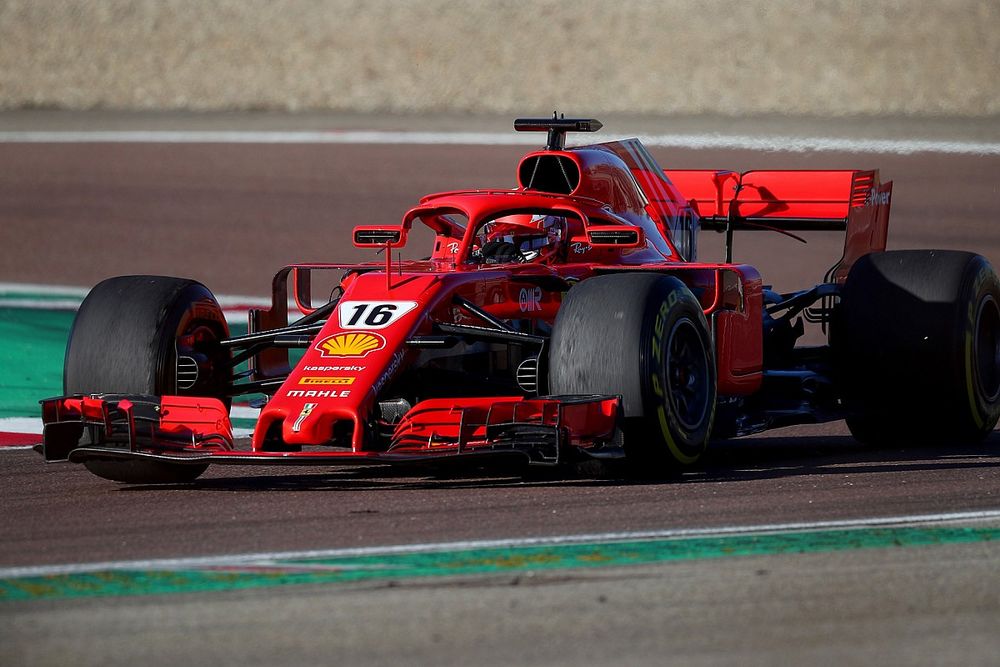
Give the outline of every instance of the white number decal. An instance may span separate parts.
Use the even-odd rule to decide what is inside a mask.
[[[417,302],[411,301],[344,301],[339,304],[338,310],[340,326],[344,329],[381,329],[387,327],[417,306]]]

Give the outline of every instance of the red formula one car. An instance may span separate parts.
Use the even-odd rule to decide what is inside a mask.
[[[426,196],[395,225],[356,227],[353,243],[384,254],[371,264],[294,264],[276,273],[271,308],[250,311],[248,334],[233,337],[213,295],[197,281],[134,275],[105,280],[91,291],[77,314],[66,352],[63,397],[43,400],[44,458],[82,463],[99,476],[129,483],[193,480],[212,463],[325,465],[519,457],[532,464],[550,466],[587,457],[625,459],[648,473],[693,463],[713,438],[744,435],[779,426],[844,418],[858,440],[877,442],[919,437],[977,440],[992,430],[1000,415],[1000,282],[986,259],[971,253],[929,250],[885,251],[892,186],[873,171],[663,171],[637,139],[565,149],[566,132],[596,132],[602,125],[594,120],[556,118],[515,120],[515,130],[548,132],[546,147],[521,159],[515,189],[457,191]],[[765,287],[755,267],[731,262],[732,235],[744,229],[845,231],[844,254],[815,288],[783,295]],[[228,408],[233,396],[254,395],[262,408],[250,443],[234,440]],[[725,231],[729,256],[724,264],[698,262],[698,228]],[[434,236],[427,260],[393,261],[394,252],[420,226]],[[797,346],[805,321],[820,323],[829,334],[827,346]],[[333,290],[317,304],[311,298],[322,275],[332,277]],[[289,295],[302,316],[289,320]]]

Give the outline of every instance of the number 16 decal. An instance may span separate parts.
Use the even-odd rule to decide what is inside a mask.
[[[387,327],[404,315],[417,307],[417,302],[413,301],[342,301],[338,307],[339,324],[342,329],[381,329]]]

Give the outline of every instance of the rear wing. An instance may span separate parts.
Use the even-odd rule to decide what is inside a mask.
[[[887,238],[892,182],[880,183],[878,170],[749,171],[745,172],[706,170],[665,170],[665,174],[689,202],[699,216],[702,228],[719,230],[770,229],[781,231],[806,231],[813,230],[846,231],[844,255],[827,276],[829,282],[842,282],[856,259],[870,252],[885,250]]]

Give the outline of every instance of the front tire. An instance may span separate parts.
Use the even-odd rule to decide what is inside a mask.
[[[228,325],[217,301],[206,287],[192,280],[158,276],[122,276],[105,280],[92,289],[77,312],[68,341],[64,366],[64,393],[69,394],[111,393],[149,395],[185,395],[214,397],[228,403],[227,388],[231,381],[230,354],[217,343],[229,335]],[[152,461],[91,460],[83,464],[94,474],[112,480],[131,483],[164,483],[194,480],[206,469],[208,465],[189,465]]]
[[[551,393],[556,394],[621,394],[625,453],[634,469],[644,474],[665,472],[695,463],[707,447],[715,414],[716,394],[716,369],[708,326],[699,303],[689,289],[676,277],[642,273],[625,273],[589,278],[573,288],[565,298],[555,322],[549,355]]]
[[[838,364],[843,397],[849,414],[847,424],[855,438],[865,443],[894,445],[926,441],[977,442],[993,430],[1000,416],[1000,281],[987,259],[973,253],[937,250],[905,250],[869,254],[859,259],[852,268],[844,286],[831,340]]]

